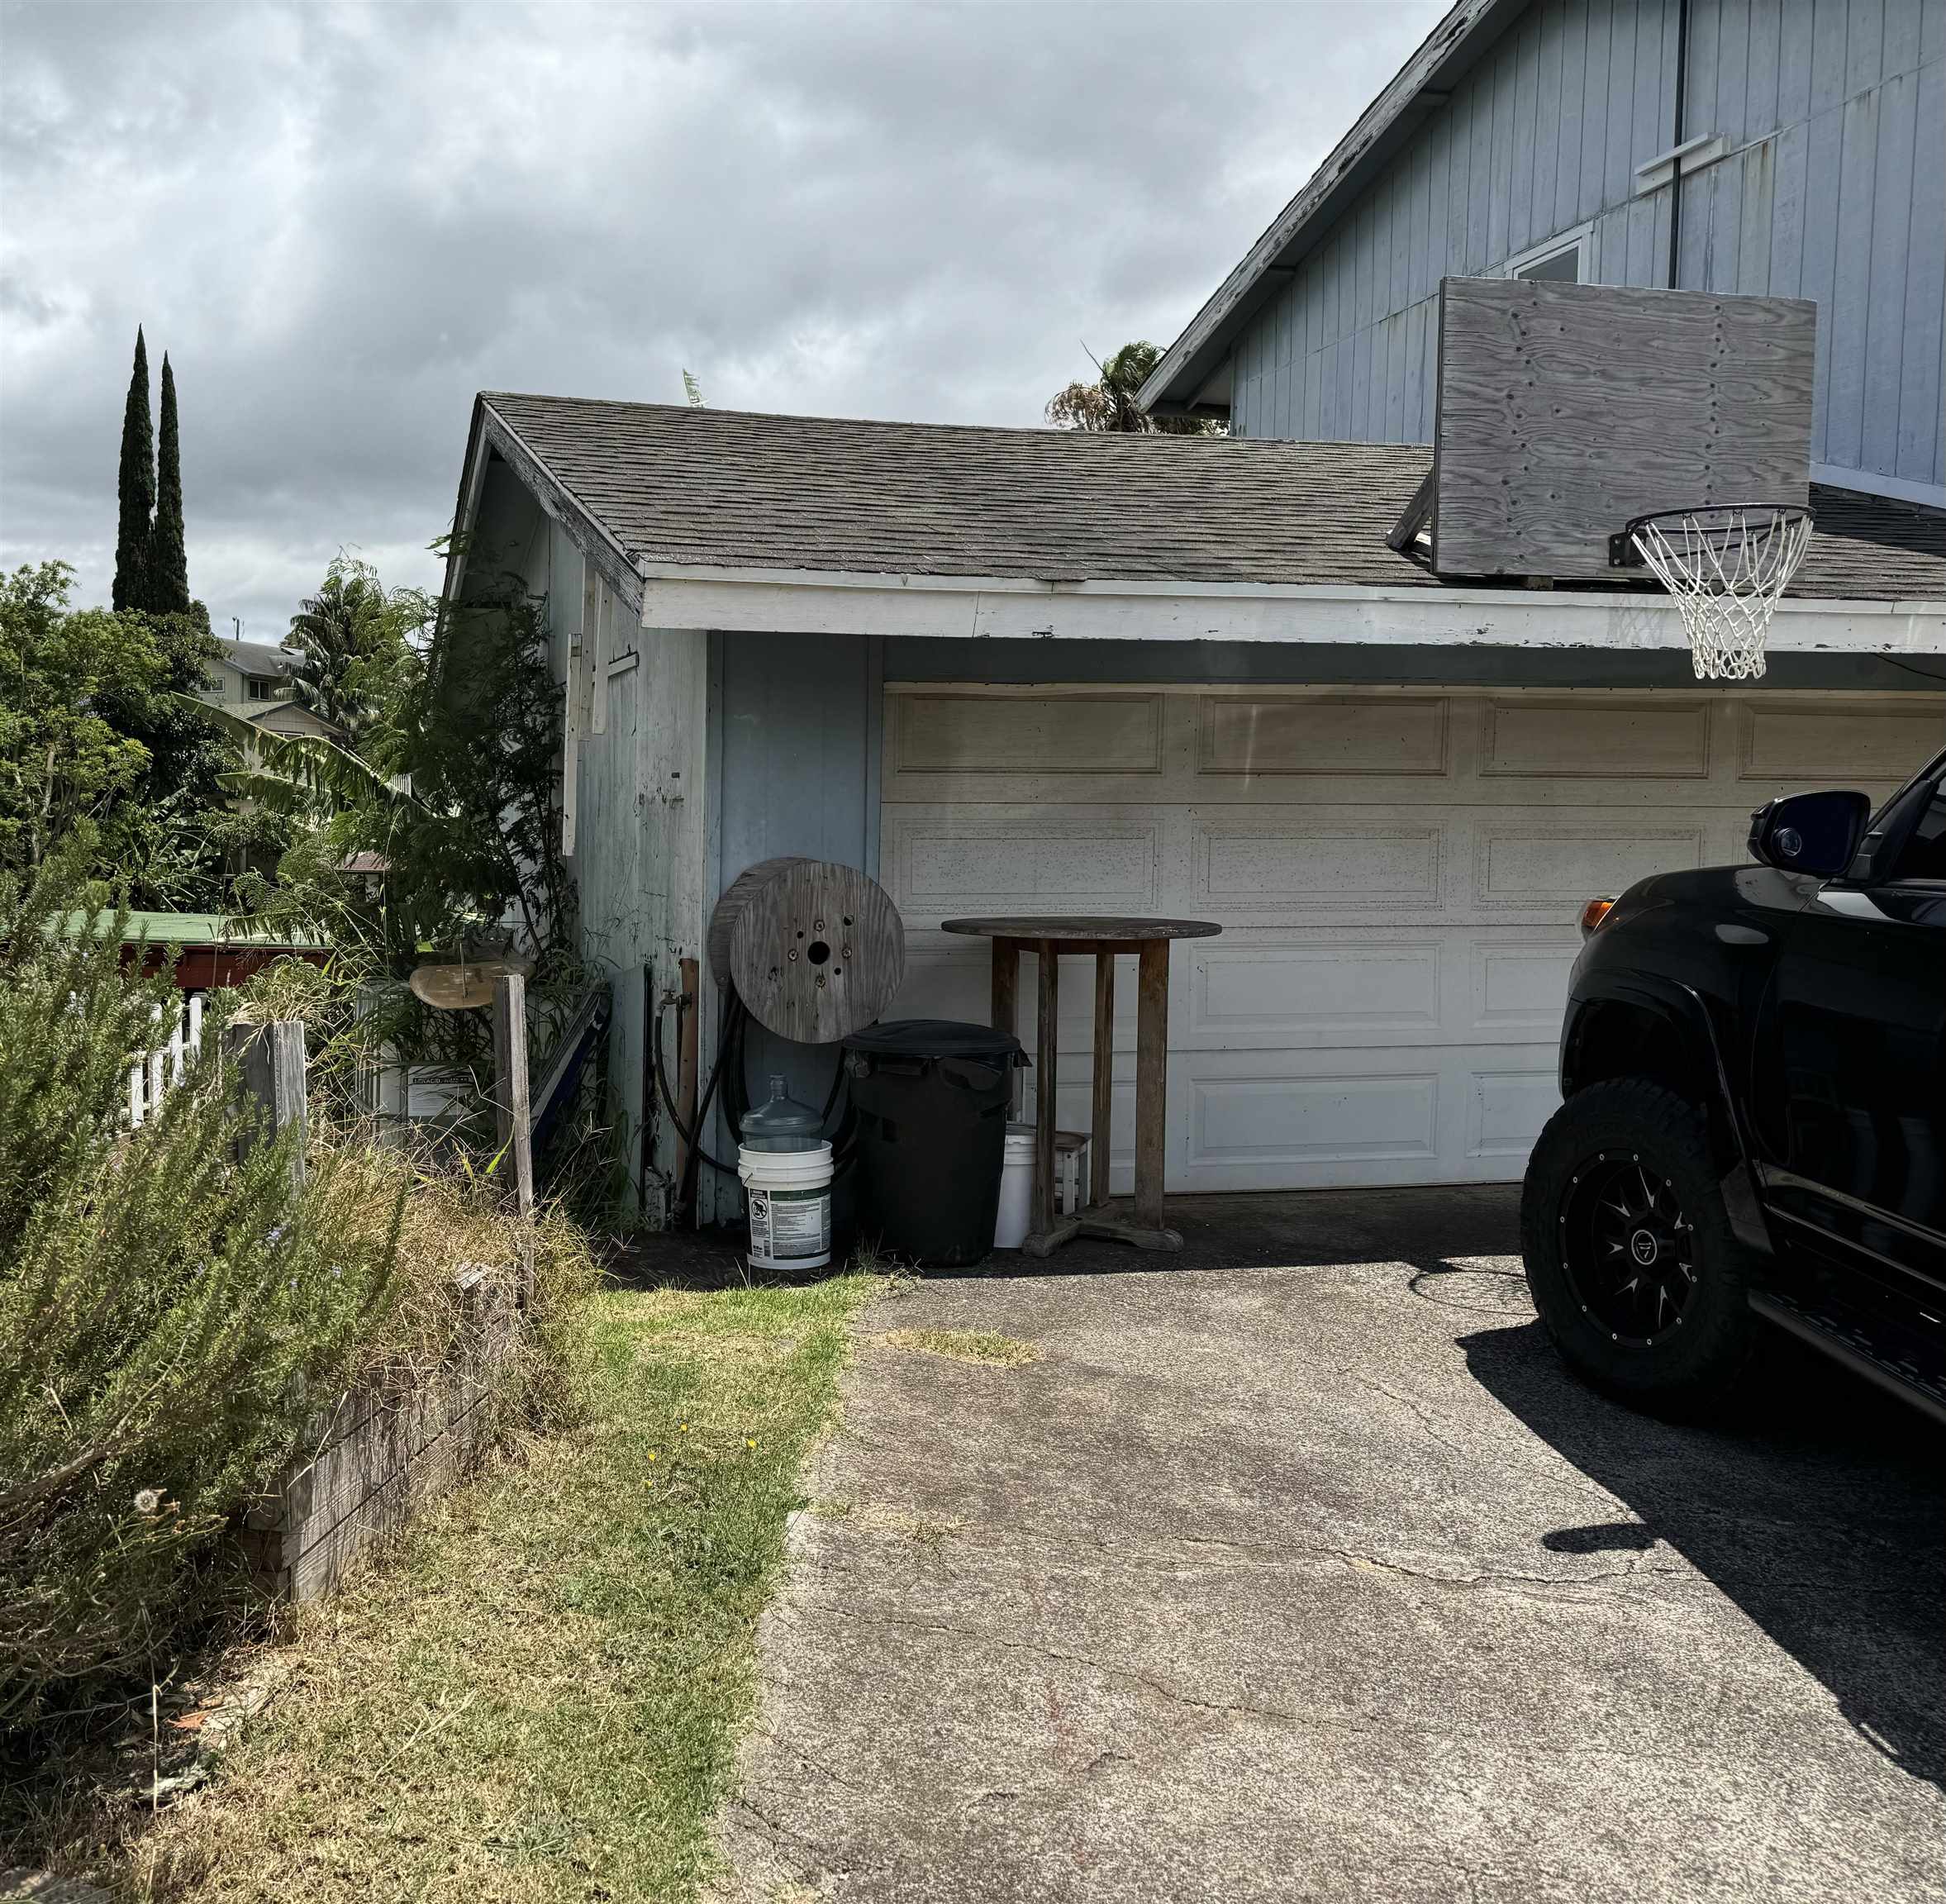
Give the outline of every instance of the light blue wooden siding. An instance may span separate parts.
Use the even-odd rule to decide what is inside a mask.
[[[770,858],[797,854],[878,871],[881,642],[864,636],[735,633],[717,635],[714,722],[721,727],[721,747],[711,795],[718,839],[716,888],[720,894],[746,867]],[[802,1046],[753,1026],[745,1040],[746,1083],[754,1095],[771,1073],[783,1073],[800,1101],[821,1104],[831,1082],[836,1055],[831,1050]],[[719,1183],[717,1212],[724,1215],[733,1187]],[[727,1130],[718,1126],[722,1142],[735,1143]]]
[[[1946,431],[1941,427],[1943,312],[1946,312],[1946,0],[1693,0],[1683,137],[1722,135],[1729,155],[1684,180],[1679,280],[1684,287],[1815,298],[1821,307],[1813,459],[1923,485],[1946,484]],[[1594,226],[1596,274],[1604,283],[1666,283],[1670,193],[1633,196],[1635,168],[1673,144],[1677,0],[1549,0],[1523,17],[1334,228],[1238,340],[1231,426],[1242,436],[1430,441],[1437,359],[1436,293],[1441,276],[1497,273],[1510,258],[1586,222]]]

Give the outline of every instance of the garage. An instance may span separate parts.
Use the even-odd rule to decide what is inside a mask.
[[[1222,936],[1178,945],[1171,971],[1167,1179],[1178,1192],[1516,1179],[1556,1097],[1556,1041],[1582,903],[1654,872],[1741,859],[1751,808],[1777,792],[1817,784],[1857,785],[1882,796],[1939,745],[1946,696],[1405,688],[991,686],[892,682],[883,695],[880,874],[908,924],[910,964],[900,1015],[983,1018],[987,1008],[986,949],[938,931],[956,913],[1081,912],[1194,916],[1220,922]],[[1062,1123],[1085,1129],[1093,973],[1078,959],[1062,971]],[[1132,1169],[1133,986],[1118,983],[1114,1187],[1126,1190]]]

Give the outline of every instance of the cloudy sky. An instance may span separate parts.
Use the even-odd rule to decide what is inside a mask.
[[[118,432],[136,322],[178,374],[192,583],[220,629],[274,640],[339,546],[355,546],[394,581],[435,581],[426,545],[449,524],[472,393],[483,387],[679,402],[686,365],[713,407],[1033,425],[1052,391],[1133,336],[1167,344],[1443,11],[1440,0],[1280,5],[0,5],[0,561],[69,560],[83,602],[107,598],[112,565]]]

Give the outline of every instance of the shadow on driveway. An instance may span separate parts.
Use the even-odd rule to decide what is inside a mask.
[[[1946,1575],[1946,1436],[1925,1418],[1782,1336],[1767,1341],[1752,1382],[1723,1421],[1710,1426],[1668,1425],[1634,1413],[1587,1389],[1564,1369],[1537,1321],[1461,1337],[1471,1373],[1501,1403],[1644,1522],[1559,1528],[1542,1537],[1542,1546],[1563,1553],[1637,1550],[1658,1540],[1682,1554],[1830,1692],[1848,1722],[1886,1758],[1915,1778],[1946,1787],[1946,1624],[1941,1617]]]

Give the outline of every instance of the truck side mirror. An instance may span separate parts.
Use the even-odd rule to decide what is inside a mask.
[[[1823,791],[1782,797],[1768,802],[1753,812],[1748,844],[1752,857],[1782,871],[1829,878],[1842,873],[1851,865],[1870,817],[1872,805],[1868,796],[1858,791]]]

